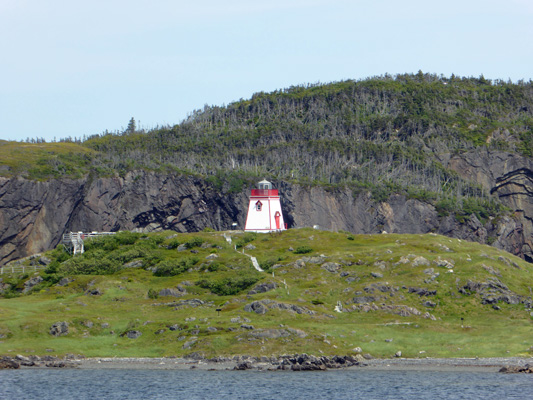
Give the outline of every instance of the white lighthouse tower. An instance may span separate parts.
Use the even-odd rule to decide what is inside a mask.
[[[248,212],[244,231],[261,232],[269,232],[282,230],[286,229],[283,217],[278,190],[273,188],[270,182],[264,180],[258,183],[258,189],[252,189],[250,197]]]

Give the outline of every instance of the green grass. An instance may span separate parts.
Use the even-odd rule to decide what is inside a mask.
[[[1,176],[21,175],[27,178],[37,180],[44,180],[52,178],[65,177],[79,178],[87,173],[92,159],[96,152],[90,149],[74,143],[22,143],[11,141],[6,141],[0,140],[0,164],[2,168],[0,171]]]
[[[173,232],[146,234],[124,233],[88,244],[86,253],[72,261],[59,248],[46,254],[53,260],[63,260],[56,264],[55,280],[46,280],[25,296],[11,290],[0,304],[0,354],[59,354],[74,353],[91,356],[144,357],[182,355],[197,351],[207,356],[243,354],[258,355],[277,355],[304,352],[314,354],[350,354],[356,346],[377,357],[391,357],[397,351],[408,357],[485,357],[530,355],[532,318],[524,305],[499,304],[500,310],[481,304],[480,294],[462,295],[457,290],[469,281],[483,282],[495,277],[482,267],[489,266],[501,272],[500,280],[513,292],[525,298],[530,296],[532,265],[491,247],[435,235],[352,235],[306,229],[299,229],[279,233],[255,235],[231,232],[233,243],[251,243],[257,248],[244,251],[269,265],[270,271],[261,274],[254,270],[248,257],[228,244],[220,232],[204,232],[177,235]],[[354,296],[380,296],[375,305],[415,307],[422,315],[401,316],[383,310],[371,311],[352,310]],[[282,310],[271,310],[262,315],[244,311],[245,304],[264,299],[299,306],[314,311],[314,315],[292,313]],[[114,261],[114,273],[83,275],[78,269],[73,276],[66,267],[79,259],[90,265],[103,257]],[[250,324],[256,329],[299,329],[306,333],[305,338],[294,335],[273,339],[254,338],[251,331],[240,327],[243,323]],[[179,262],[192,257],[199,261],[173,276],[156,276],[158,263]],[[243,282],[244,277],[276,282],[278,289],[248,296],[249,288]],[[189,292],[181,298],[166,297],[148,298],[149,289],[155,293],[179,285]],[[341,269],[334,274],[306,259],[326,255],[326,261],[338,263]],[[70,326],[68,336],[54,337],[48,334],[51,324],[66,320]],[[421,297],[408,291],[408,287],[421,287],[438,292],[435,296]],[[206,303],[200,307],[176,306],[177,301],[199,298]],[[124,268],[124,264],[133,261],[123,254],[135,254],[145,267]],[[3,280],[21,288],[26,278],[3,275]],[[366,293],[373,285],[394,287],[394,295],[377,291]],[[454,262],[453,273],[435,264],[439,258]],[[138,339],[129,339],[121,335],[133,328],[143,333]],[[75,280],[65,286],[51,284],[64,275]],[[434,281],[426,283],[428,267],[441,274]],[[228,292],[205,282],[235,285]],[[412,265],[416,256],[424,257],[431,265]],[[348,312],[339,313],[333,311],[339,300]],[[312,248],[310,253],[296,254],[291,248]],[[89,288],[98,288],[102,294],[95,296],[85,294]],[[186,250],[178,252],[176,243],[190,244]],[[422,303],[429,299],[438,305],[427,309]],[[301,259],[309,261],[299,268],[293,263]],[[425,319],[423,315],[427,310],[437,320]],[[371,272],[380,272],[384,278],[373,278]],[[168,326],[179,324],[182,330],[170,330]],[[190,347],[184,348],[194,337],[196,341]]]

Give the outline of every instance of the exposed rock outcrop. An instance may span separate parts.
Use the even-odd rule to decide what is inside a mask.
[[[234,221],[244,226],[247,207],[247,190],[230,194],[220,191],[206,181],[196,177],[142,171],[128,172],[124,177],[51,180],[43,182],[31,181],[19,177],[11,178],[0,177],[0,264],[53,248],[58,244],[63,233],[71,231],[112,231],[123,230],[152,231],[168,229],[180,232],[198,231],[208,227],[219,230],[229,229]],[[487,192],[499,197],[503,204],[512,210],[512,215],[483,223],[473,215],[462,224],[452,215],[441,217],[433,205],[401,195],[393,195],[384,202],[376,202],[368,192],[362,192],[356,197],[350,188],[331,190],[320,187],[301,186],[284,182],[277,183],[282,199],[285,220],[290,228],[318,225],[324,229],[349,231],[355,233],[424,233],[433,232],[453,237],[484,243],[490,242],[496,247],[507,251],[533,262],[533,160],[515,154],[478,149],[469,153],[441,157],[444,166],[455,171],[464,178],[482,185]]]
[[[316,314],[315,311],[309,309],[305,307],[292,304],[277,302],[269,299],[265,299],[260,301],[255,301],[245,306],[244,310],[248,312],[254,312],[258,314],[264,314],[270,310],[275,309],[280,310],[287,311],[299,314],[305,314],[312,315]]]
[[[473,293],[476,293],[480,295],[482,304],[490,304],[494,305],[500,302],[508,304],[523,304],[528,308],[533,308],[533,301],[531,297],[521,296],[513,292],[502,282],[498,278],[492,277],[485,282],[475,282],[469,280],[466,284],[459,288],[459,292],[465,295],[469,295]]]
[[[52,335],[57,337],[67,335],[69,332],[69,325],[67,322],[63,321],[62,322],[58,322],[53,324],[50,328],[49,333]]]

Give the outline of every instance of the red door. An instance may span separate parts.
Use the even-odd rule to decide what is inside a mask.
[[[281,216],[279,211],[278,210],[275,214],[275,217],[276,229],[281,229],[280,216]]]

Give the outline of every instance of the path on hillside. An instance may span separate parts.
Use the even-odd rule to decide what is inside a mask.
[[[243,247],[242,252],[242,254],[250,258],[255,269],[260,272],[265,272],[260,266],[256,258],[250,255],[245,253]],[[289,287],[284,279],[276,278],[274,274],[274,272],[272,272],[272,278],[278,281],[282,284],[283,284],[288,294],[289,292]],[[229,244],[232,244],[232,240],[230,235],[224,233],[224,237]],[[235,244],[234,248],[236,252],[241,253],[241,252],[237,250],[236,246]]]

